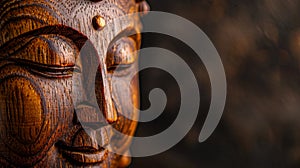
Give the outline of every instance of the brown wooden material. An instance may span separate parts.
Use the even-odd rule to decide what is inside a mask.
[[[132,23],[117,25],[112,29],[105,29],[108,23],[114,18],[141,10],[148,10],[144,2],[136,2],[132,0],[27,0],[0,0],[0,121],[0,167],[72,167],[77,166],[116,167],[120,166],[124,167],[129,164],[130,158],[120,156],[103,148],[109,144],[109,138],[117,139],[116,146],[126,153],[131,140],[115,137],[104,123],[106,119],[116,129],[124,134],[133,135],[136,127],[136,123],[124,117],[124,114],[137,116],[134,106],[138,106],[139,97],[138,86],[138,78],[128,79],[131,73],[137,72],[137,56],[132,53],[139,48],[140,44],[139,26]],[[79,66],[95,64],[90,59],[92,55],[96,55],[99,65],[96,75],[85,76],[81,74],[89,74],[89,68]],[[105,118],[95,114],[95,107],[90,104],[94,98],[97,104],[102,111]],[[125,31],[136,31],[137,35],[128,37],[119,36]],[[74,78],[76,74],[83,83],[75,84]],[[87,46],[93,50],[82,53],[82,48]],[[92,122],[90,127],[82,126],[82,121],[86,123]],[[125,66],[122,70],[116,69],[117,65]],[[91,85],[91,87],[82,87],[84,82]],[[112,78],[113,73],[117,74],[112,83]],[[130,86],[125,82],[131,80]]]

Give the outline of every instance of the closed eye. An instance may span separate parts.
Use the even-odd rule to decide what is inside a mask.
[[[70,67],[75,65],[75,60],[79,52],[75,44],[70,40],[65,37],[58,35],[54,35],[50,34],[48,35],[42,35],[31,37],[29,41],[25,44],[17,51],[11,54],[7,59],[14,60],[21,60],[29,62],[33,62],[33,63],[51,67]]]
[[[107,68],[109,72],[120,71],[122,71],[130,67],[137,59],[137,55],[136,51],[138,46],[137,45],[136,41],[131,37],[123,37],[113,43],[109,49],[107,53],[106,64],[107,64]]]
[[[21,66],[36,74],[46,77],[51,78],[60,78],[71,77],[74,71],[75,72],[80,72],[80,69],[75,66],[53,66],[45,65],[37,63],[31,61],[18,59],[10,60],[13,62],[17,65]]]

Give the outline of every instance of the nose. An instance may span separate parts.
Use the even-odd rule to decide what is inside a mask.
[[[84,109],[88,106],[93,108],[88,108],[97,110],[83,110],[86,111],[91,111],[80,116],[84,118],[88,118],[94,122],[99,119],[101,120],[98,122],[103,122],[104,117],[109,124],[113,123],[117,121],[118,117],[117,111],[113,100],[111,82],[105,63],[104,58],[100,57],[92,43],[87,42],[81,50],[80,57],[78,60],[78,66],[80,70],[78,80],[80,80],[78,84],[79,88],[79,94],[77,94],[78,98],[77,102],[78,102],[77,106],[85,103]],[[83,115],[89,115],[90,112],[94,115],[89,116],[81,116]]]
[[[117,121],[118,116],[114,102],[112,97],[111,80],[108,78],[106,69],[105,71],[100,67],[98,72],[96,76],[95,86],[95,91],[98,104],[107,122],[111,124]],[[101,72],[101,76],[100,74]]]

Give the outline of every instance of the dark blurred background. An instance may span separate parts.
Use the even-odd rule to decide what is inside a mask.
[[[178,168],[220,168],[241,168],[296,168],[300,167],[300,84],[299,72],[300,64],[300,0],[294,0],[162,0],[148,0],[152,10],[170,12],[186,18],[199,26],[211,40],[220,54],[226,72],[228,89],[227,100],[225,110],[219,125],[211,137],[203,143],[198,143],[198,137],[209,108],[211,90],[207,72],[202,62],[190,48],[178,40],[164,35],[154,34],[143,34],[143,42],[142,47],[160,47],[168,49],[182,57],[190,66],[197,78],[200,89],[201,98],[199,114],[196,122],[191,130],[180,143],[166,152],[150,157],[134,158],[130,167],[137,168],[167,167]],[[150,136],[158,133],[169,127],[177,116],[180,100],[180,94],[178,86],[172,76],[165,72],[158,69],[149,69],[141,72],[141,105],[143,110],[149,107],[148,96],[151,89],[158,87],[166,92],[168,99],[167,106],[163,114],[153,121],[146,123],[140,123],[137,130],[137,136]]]

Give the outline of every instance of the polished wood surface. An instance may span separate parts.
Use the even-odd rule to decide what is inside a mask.
[[[0,5],[0,115],[0,167],[121,167],[125,167],[130,163],[130,158],[115,154],[105,149],[113,137],[117,148],[126,153],[131,140],[115,136],[105,125],[106,121],[111,124],[118,131],[128,135],[133,135],[136,127],[136,123],[123,116],[130,116],[136,119],[138,115],[134,107],[138,107],[139,102],[138,79],[136,75],[134,79],[129,79],[130,74],[137,72],[137,57],[134,53],[140,46],[139,25],[132,22],[123,23],[112,28],[105,29],[109,22],[115,18],[139,11],[146,13],[150,9],[145,2],[136,2],[132,0],[100,0],[96,1],[82,0],[22,0],[1,0]],[[91,58],[95,58],[98,68],[95,75],[88,75],[90,70],[88,66],[95,66]],[[92,106],[93,99],[97,100],[97,104],[103,113],[103,118],[95,112],[96,107]],[[129,30],[136,32],[136,35],[128,37],[119,35]],[[82,124],[81,122],[93,123],[91,127]],[[118,65],[126,67],[121,70],[115,69]],[[82,52],[83,47],[88,47],[88,51]],[[117,77],[112,81],[113,74]],[[131,19],[137,21],[138,17]],[[130,80],[130,86],[126,83]]]

